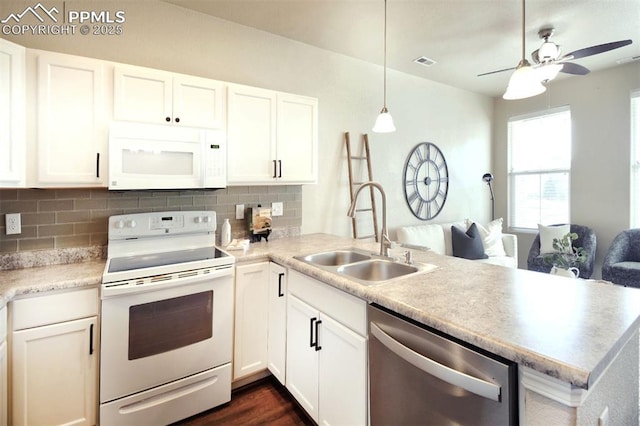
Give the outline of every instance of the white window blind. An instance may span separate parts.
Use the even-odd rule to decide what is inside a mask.
[[[631,93],[631,184],[630,204],[631,208],[630,216],[632,229],[640,227],[640,89]]]
[[[571,118],[569,106],[524,116],[514,117],[509,120],[508,127],[509,161],[509,226],[513,228],[536,229],[539,224],[569,223],[569,205],[571,157]]]

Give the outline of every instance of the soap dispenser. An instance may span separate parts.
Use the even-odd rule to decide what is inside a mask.
[[[221,244],[222,246],[226,246],[230,244],[231,240],[231,228],[230,223],[228,218],[226,218],[222,226],[221,239]]]

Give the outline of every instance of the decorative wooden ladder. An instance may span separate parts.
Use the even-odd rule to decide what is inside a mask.
[[[364,239],[374,237],[376,242],[379,241],[379,232],[377,222],[377,212],[373,187],[369,187],[370,197],[370,207],[355,209],[356,217],[352,218],[352,228],[353,238],[358,239]],[[354,180],[354,161],[362,161],[366,162],[367,170],[367,181],[373,180],[368,137],[367,133],[362,135],[364,152],[364,156],[356,156],[352,155],[352,151],[349,132],[345,132],[345,140],[347,155],[349,185],[350,201],[354,203],[355,189],[365,181],[358,180]],[[370,214],[372,222],[373,234],[364,235],[364,236],[358,234],[358,213]],[[362,174],[362,166],[359,173]]]

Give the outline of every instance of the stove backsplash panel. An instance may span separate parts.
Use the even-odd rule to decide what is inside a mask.
[[[259,206],[270,207],[272,202],[284,202],[284,215],[274,218],[272,238],[299,235],[302,216],[301,185],[284,186],[242,186],[211,190],[127,191],[109,191],[103,188],[81,189],[0,189],[0,270],[16,268],[19,257],[30,258],[38,257],[50,259],[46,264],[69,263],[106,254],[108,216],[138,212],[173,210],[216,210],[218,227],[217,235],[218,239],[224,218],[229,218],[232,230],[232,238],[248,238],[245,220],[235,220],[235,204],[244,204],[246,208]],[[4,215],[8,213],[21,213],[22,233],[15,235],[6,235]]]

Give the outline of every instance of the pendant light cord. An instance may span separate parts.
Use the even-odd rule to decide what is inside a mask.
[[[384,45],[383,51],[384,57],[383,62],[384,60],[384,69],[383,73],[384,77],[383,86],[383,106],[386,110],[386,82],[387,78],[386,74],[387,70],[387,61],[386,63],[387,55],[387,0],[384,0],[384,40],[383,47]]]
[[[522,58],[524,61],[526,55],[525,48],[525,0],[522,0],[522,51]]]

